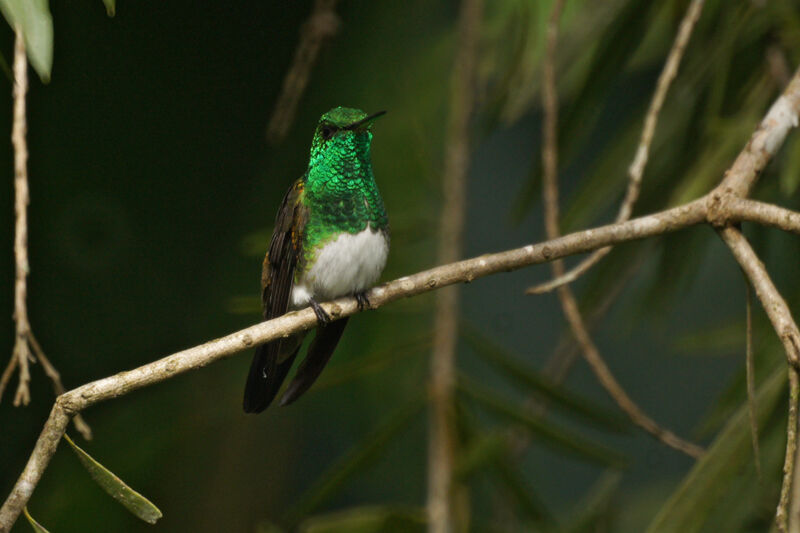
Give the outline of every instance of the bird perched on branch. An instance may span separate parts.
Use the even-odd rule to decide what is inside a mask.
[[[356,296],[360,309],[370,305],[365,293],[378,279],[385,265],[389,248],[388,218],[373,174],[370,151],[372,122],[386,112],[369,115],[357,109],[338,107],[322,115],[315,131],[311,147],[308,169],[289,189],[276,216],[275,227],[263,265],[261,284],[264,320],[311,305],[319,321],[315,336],[293,379],[281,398],[280,405],[286,405],[294,401],[312,385],[328,361],[341,337],[349,318],[333,321],[318,303],[348,295]],[[305,336],[304,332],[262,344],[256,350],[246,384],[243,406],[246,413],[257,413],[265,410],[275,397],[295,359]]]

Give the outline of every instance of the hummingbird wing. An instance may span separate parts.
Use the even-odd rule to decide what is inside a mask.
[[[307,209],[301,200],[304,192],[304,182],[301,178],[293,184],[286,194],[276,217],[275,226],[268,251],[264,260],[261,279],[263,314],[265,321],[283,315],[288,309],[295,271],[301,253],[303,229],[307,218]],[[274,340],[257,347],[246,383],[243,406],[245,412],[256,413],[263,411],[273,400],[293,363],[305,334],[296,334],[287,338]]]

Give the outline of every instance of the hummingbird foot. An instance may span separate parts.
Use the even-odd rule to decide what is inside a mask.
[[[328,325],[331,321],[331,317],[321,306],[315,299],[311,298],[310,300],[310,304],[315,313],[319,324],[323,326]]]
[[[359,292],[354,295],[357,301],[359,311],[363,311],[365,309],[371,309],[371,304],[367,296],[366,291],[364,292]]]

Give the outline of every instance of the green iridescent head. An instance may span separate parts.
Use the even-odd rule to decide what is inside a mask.
[[[372,135],[370,128],[373,121],[385,113],[384,111],[369,115],[363,111],[351,108],[337,107],[323,114],[316,129],[312,143],[309,164],[310,170],[321,167],[333,166],[340,167],[340,171],[357,170],[363,164],[369,165],[369,151]]]

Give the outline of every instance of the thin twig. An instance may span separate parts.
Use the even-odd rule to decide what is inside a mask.
[[[40,363],[45,373],[51,380],[55,396],[59,396],[66,391],[61,381],[60,374],[46,356],[38,341],[31,330],[28,332],[28,341],[33,352],[36,358]],[[73,423],[77,431],[87,440],[92,440],[92,432],[90,427],[85,421],[81,414],[77,413],[73,419]]]
[[[800,379],[796,368],[789,367],[790,398],[789,403],[787,425],[787,440],[783,472],[783,477],[779,502],[776,512],[776,524],[780,533],[788,533],[790,521],[788,511],[792,494],[792,483],[796,466],[797,442],[798,402],[800,398]],[[796,522],[798,518],[794,516],[790,523]]]
[[[267,138],[269,142],[274,143],[280,142],[287,134],[296,113],[297,106],[308,83],[312,69],[316,61],[320,49],[324,41],[336,34],[340,25],[340,21],[335,11],[337,0],[316,0],[311,14],[302,27],[300,39],[294,55],[292,63],[284,79],[280,95],[277,100],[267,130]]]
[[[595,307],[587,312],[585,319],[587,331],[591,330],[608,312],[613,304],[632,277],[639,271],[647,255],[646,252],[640,254],[635,260],[628,264],[624,270],[618,273],[613,284]],[[576,341],[570,330],[564,332],[551,356],[543,367],[543,373],[555,382],[560,383],[566,378],[570,368],[581,352],[581,347]]]
[[[683,54],[691,36],[694,27],[702,11],[704,0],[692,0],[683,18],[676,37],[660,75],[648,110],[635,157],[628,170],[629,181],[625,197],[619,209],[616,222],[629,220],[639,196],[643,174],[647,162],[659,115],[669,89],[677,73]],[[530,294],[539,294],[549,292],[563,285],[571,283],[586,272],[610,252],[611,248],[604,248],[594,252],[569,271],[561,274],[548,282],[529,288],[526,292]],[[544,84],[547,87],[548,63],[546,59],[544,66],[545,71]],[[547,90],[543,86],[543,94]],[[552,71],[552,65],[548,68]]]
[[[798,367],[800,363],[800,332],[785,301],[774,285],[761,261],[741,232],[736,228],[729,226],[731,213],[728,207],[747,195],[756,182],[761,172],[782,145],[790,129],[797,126],[800,113],[800,68],[794,74],[781,95],[773,104],[764,118],[717,188],[709,194],[708,219],[714,225],[754,287],[757,295],[783,345],[789,367],[790,401],[787,425],[787,444],[781,493],[776,512],[776,525],[781,532],[788,533],[788,527],[800,521],[800,517],[789,517],[788,508],[793,490],[792,486],[797,455],[797,437]],[[791,215],[781,215],[763,205],[756,205],[762,218],[768,218],[774,222],[791,221]]]
[[[632,421],[667,445],[697,459],[703,452],[702,448],[678,437],[670,431],[662,428],[642,411],[627,394],[614,377],[595,345],[587,329],[573,293],[568,286],[560,286],[557,292],[566,318],[575,337],[582,349],[583,354],[598,380],[619,407],[629,416]],[[542,90],[544,115],[543,136],[544,140],[543,155],[543,190],[545,227],[548,239],[556,238],[560,233],[558,222],[558,210],[557,113],[558,107],[554,68],[558,29],[558,24],[563,6],[563,0],[557,0],[553,5],[547,28],[547,41],[543,66],[543,86]],[[550,263],[555,277],[559,277],[564,274],[563,261],[557,260]]]
[[[435,533],[449,533],[454,531],[455,514],[453,510],[453,472],[456,450],[456,433],[454,395],[456,376],[456,348],[458,336],[458,316],[459,296],[457,287],[450,287],[439,292],[436,301],[433,347],[430,364],[430,399],[427,514],[429,531]],[[450,263],[458,260],[462,252],[462,238],[466,207],[466,193],[470,151],[470,120],[473,113],[478,40],[482,11],[482,0],[462,0],[459,22],[457,51],[453,68],[449,120],[443,177],[443,200],[439,228],[438,263]]]
[[[3,373],[0,377],[0,399],[1,399],[7,385],[18,363],[18,358],[12,355]]]
[[[21,30],[16,30],[13,70],[15,78],[13,93],[14,103],[13,107],[12,144],[14,149],[15,191],[15,212],[16,218],[14,247],[16,270],[14,313],[16,328],[15,344],[13,350],[19,369],[19,382],[14,401],[15,406],[28,404],[30,400],[29,384],[30,380],[29,363],[32,359],[27,337],[30,330],[26,304],[27,286],[27,277],[29,270],[27,243],[27,208],[29,200],[27,165],[28,153],[26,139],[26,94],[28,85],[27,72],[27,63],[24,40]]]
[[[718,231],[754,287],[757,295],[783,345],[789,365],[790,397],[787,431],[787,445],[781,494],[776,511],[776,521],[779,531],[786,533],[788,529],[788,507],[791,496],[796,454],[798,385],[797,366],[800,353],[800,332],[785,301],[775,287],[764,266],[748,242],[738,229],[728,227]]]
[[[21,31],[17,29],[15,38],[14,61],[13,65],[14,73],[12,143],[14,149],[15,191],[15,234],[14,249],[16,269],[14,316],[16,328],[15,343],[11,358],[0,380],[0,399],[16,367],[19,366],[19,383],[14,400],[14,406],[27,405],[30,400],[30,376],[29,363],[39,360],[46,374],[51,378],[56,396],[65,392],[58,372],[46,356],[33,334],[28,317],[26,300],[27,296],[27,276],[29,272],[28,250],[27,209],[29,202],[29,192],[27,167],[28,151],[27,147],[26,96],[28,86],[27,63],[24,38]],[[87,439],[91,439],[91,430],[82,417],[77,416],[74,421],[77,430]]]
[[[748,411],[751,429],[751,435],[756,471],[759,482],[763,482],[763,477],[760,456],[759,435],[757,417],[757,408],[755,388],[755,375],[754,366],[752,316],[752,292],[750,284],[745,273],[746,298],[746,380]]]
[[[720,229],[719,232],[755,289],[757,295],[784,347],[787,359],[791,366],[799,369],[800,355],[800,332],[788,306],[772,281],[763,264],[745,238],[738,229],[731,227]]]

